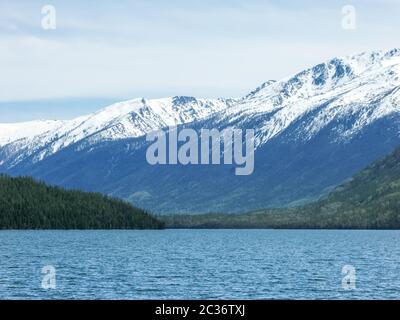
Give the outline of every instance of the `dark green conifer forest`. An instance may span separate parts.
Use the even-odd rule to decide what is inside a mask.
[[[144,211],[133,206],[121,200],[114,199],[97,193],[89,193],[78,191],[68,191],[58,187],[53,187],[26,177],[16,178],[0,175],[0,229],[156,229],[163,228],[163,223]]]

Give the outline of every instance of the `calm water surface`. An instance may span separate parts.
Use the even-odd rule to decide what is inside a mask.
[[[221,230],[166,230],[162,231],[0,231],[0,298],[7,299],[231,299],[400,299],[400,231],[357,231]],[[342,288],[342,268],[345,264],[356,267],[356,289],[348,291]],[[42,268],[48,264],[56,268],[56,289],[42,289]]]

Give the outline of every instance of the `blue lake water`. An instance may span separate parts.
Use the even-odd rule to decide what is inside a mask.
[[[0,231],[0,299],[205,299],[400,299],[400,231],[266,230],[166,230],[162,231]],[[352,265],[356,270],[355,289],[347,290],[342,287],[342,269],[344,265]],[[42,289],[42,268],[49,265],[55,267],[55,289]]]

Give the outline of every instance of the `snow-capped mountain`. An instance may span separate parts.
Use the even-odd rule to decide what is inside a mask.
[[[102,192],[130,200],[141,206],[160,212],[242,211],[265,207],[293,204],[317,198],[358,171],[370,162],[388,153],[400,143],[400,49],[394,49],[387,52],[379,51],[332,59],[279,81],[268,81],[241,99],[198,99],[190,97],[178,97],[154,100],[138,99],[115,104],[92,114],[68,121],[45,121],[16,124],[0,124],[0,171],[16,175],[32,175],[54,184]],[[236,127],[245,129],[252,128],[256,130],[256,154],[254,175],[239,178],[232,173],[232,166],[149,166],[145,159],[145,134],[171,125],[191,127],[195,129]]]
[[[33,121],[18,123],[6,123],[0,124],[0,147],[18,140],[28,138],[28,139],[42,134],[50,131],[52,132],[63,125],[63,121],[41,120],[37,121]]]
[[[280,81],[269,81],[238,102],[234,107],[228,109],[220,115],[218,121],[227,124],[233,124],[242,126],[253,119],[262,116],[270,115],[259,128],[258,145],[261,145],[283,132],[298,119],[309,113],[314,113],[312,118],[305,122],[298,134],[297,138],[301,140],[310,139],[330,123],[335,120],[346,120],[351,116],[357,114],[359,119],[346,129],[338,127],[337,139],[342,140],[348,139],[364,127],[378,119],[400,111],[400,49],[395,49],[388,52],[379,52],[365,53],[349,57],[335,58]]]
[[[148,100],[141,98],[114,104],[97,112],[67,121],[35,121],[13,124],[0,124],[0,147],[6,145],[7,155],[3,162],[10,160],[9,167],[15,166],[27,157],[32,157],[33,162],[39,161],[72,144],[83,141],[92,144],[99,142],[140,137],[149,132],[167,127],[191,122],[202,119],[230,106],[234,102],[233,98],[228,100],[220,99],[198,99],[191,97],[180,96],[171,98]]]

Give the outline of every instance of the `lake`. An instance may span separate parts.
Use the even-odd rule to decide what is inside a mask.
[[[160,231],[0,231],[0,299],[365,299],[400,299],[400,231],[270,230],[164,230]],[[350,274],[341,274],[345,265],[351,266],[344,271],[352,270]],[[351,277],[350,281],[341,282],[346,275]]]

